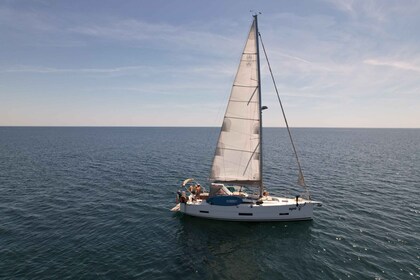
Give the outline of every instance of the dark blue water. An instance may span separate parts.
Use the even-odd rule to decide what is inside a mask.
[[[242,223],[205,220],[177,215],[168,210],[175,205],[175,193],[182,179],[192,176],[204,183],[208,174],[218,133],[216,128],[4,128],[0,129],[0,278],[39,279],[114,279],[118,278],[173,279],[182,277],[189,279],[418,279],[420,275],[420,187],[420,129],[294,129],[294,133],[313,198],[323,201],[324,207],[316,208],[314,221],[289,223]],[[265,129],[265,180],[270,192],[278,195],[295,194],[301,190],[297,187],[287,187],[296,182],[297,172],[285,129]]]

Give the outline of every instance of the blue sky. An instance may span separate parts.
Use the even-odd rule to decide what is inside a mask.
[[[36,1],[2,0],[0,6],[0,125],[169,126],[220,126],[241,52],[252,20],[250,9],[261,11],[259,25],[271,62],[290,125],[300,127],[420,127],[420,1],[373,1],[369,0],[351,1],[326,0],[314,1],[74,1]],[[264,112],[264,124],[271,126],[284,126],[267,68],[263,62],[262,67],[264,105],[270,108]]]

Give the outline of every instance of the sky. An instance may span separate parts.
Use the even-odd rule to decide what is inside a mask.
[[[361,0],[241,1],[237,0],[119,1],[1,0],[0,5],[0,126],[220,126],[227,103],[243,46],[252,21],[250,10],[261,12],[259,26],[276,80],[290,126],[295,127],[343,127],[420,128],[420,0]],[[270,108],[264,111],[264,126],[285,126],[266,64],[262,58],[262,103]]]

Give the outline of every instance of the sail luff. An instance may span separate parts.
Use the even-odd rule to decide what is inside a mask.
[[[259,123],[260,127],[260,131],[259,135],[260,139],[259,147],[260,153],[259,167],[260,173],[260,189],[259,196],[262,197],[263,191],[263,156],[262,137],[263,133],[262,120],[262,109],[261,111],[262,101],[261,90],[260,59],[259,50],[258,25],[257,14],[254,15],[255,27],[255,39],[257,55],[257,68],[258,78],[259,100],[259,109],[260,121]]]

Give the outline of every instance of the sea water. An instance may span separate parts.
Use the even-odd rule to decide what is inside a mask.
[[[329,129],[301,128],[292,130],[312,198],[323,202],[323,206],[314,209],[314,220],[305,222],[248,223],[215,221],[183,216],[169,211],[175,204],[175,194],[184,178],[193,177],[206,187],[219,128],[121,128],[1,127],[0,132],[0,278],[11,279],[111,279],[126,278],[149,279],[292,279],[418,279],[420,275],[420,187],[420,129]],[[282,128],[266,128],[264,132],[264,184],[271,194],[293,196],[303,191],[296,184],[298,171],[286,130]]]

